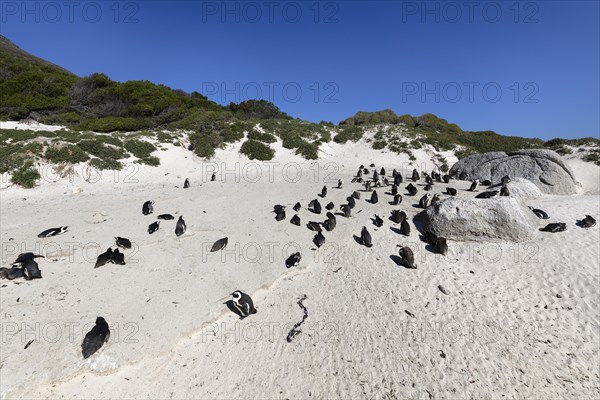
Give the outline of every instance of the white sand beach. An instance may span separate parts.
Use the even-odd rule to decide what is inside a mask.
[[[566,222],[568,231],[557,233],[538,232],[530,243],[450,241],[446,257],[428,252],[413,224],[409,239],[391,230],[390,210],[403,209],[411,220],[421,210],[413,206],[420,196],[405,196],[400,206],[390,206],[389,188],[379,189],[379,204],[366,203],[369,194],[363,191],[351,218],[338,217],[335,231],[325,232],[326,244],[317,250],[306,222],[326,219],[306,209],[325,184],[330,190],[322,205],[332,201],[337,209],[360,184],[350,182],[359,165],[374,163],[390,172],[396,167],[406,177],[413,168],[430,172],[435,167],[427,150],[414,151],[416,158],[373,150],[362,140],[356,143],[322,145],[319,161],[307,161],[275,143],[276,157],[272,162],[251,161],[239,154],[235,145],[219,151],[211,162],[204,162],[184,148],[166,145],[159,168],[130,163],[120,172],[105,171],[100,174],[77,164],[72,175],[59,179],[50,168],[42,168],[43,179],[35,189],[13,187],[5,174],[2,179],[1,218],[2,266],[9,266],[19,253],[30,251],[47,257],[38,261],[44,279],[0,281],[2,338],[0,368],[1,398],[274,398],[480,399],[503,398],[598,398],[600,394],[600,227],[580,228],[574,223],[588,214],[600,217],[599,167],[576,158],[565,158],[581,185],[576,196],[545,195],[525,202],[546,211],[554,222]],[[104,317],[112,330],[109,341],[87,360],[81,356],[81,341],[98,316]],[[130,238],[134,248],[125,251],[126,266],[109,264],[93,269],[97,255],[113,245],[115,236]],[[237,288],[251,295],[258,313],[241,320],[224,305]],[[187,232],[179,238],[174,233],[176,221],[161,221],[160,230],[149,236],[147,227],[163,212],[185,217]],[[418,269],[406,269],[392,261],[399,244],[412,246]],[[443,193],[447,185],[457,188],[460,196],[473,196],[466,181],[451,181],[449,185],[436,183],[432,192]],[[367,225],[375,245],[368,249],[353,238]],[[68,233],[45,239],[36,238],[42,230],[67,225]],[[285,258],[297,250],[303,256],[299,267],[285,268]],[[209,253],[210,245],[224,236],[230,239],[224,252]],[[300,228],[289,223],[295,202],[302,203]],[[287,206],[287,219],[277,223],[272,209],[277,203]],[[301,300],[308,313],[296,336],[287,342],[288,331],[304,317]],[[154,214],[142,216],[142,203],[154,199]],[[381,229],[370,221],[375,213],[384,219]],[[182,189],[184,178],[190,178],[190,189]],[[449,152],[446,157],[451,166],[457,159]],[[335,189],[338,178],[345,182],[343,189]]]

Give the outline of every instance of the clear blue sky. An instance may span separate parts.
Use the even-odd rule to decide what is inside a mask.
[[[459,1],[455,2],[387,1],[264,1],[250,2],[194,1],[123,1],[71,2],[38,2],[4,1],[0,3],[0,32],[28,52],[65,67],[81,77],[99,71],[118,81],[145,79],[188,91],[198,90],[221,104],[258,97],[270,100],[291,116],[313,121],[328,120],[336,123],[358,111],[373,111],[389,107],[399,114],[418,115],[431,112],[458,124],[465,130],[494,130],[501,134],[544,138],[600,136],[600,10],[598,1]]]

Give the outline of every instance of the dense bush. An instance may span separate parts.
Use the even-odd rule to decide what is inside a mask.
[[[125,149],[136,157],[142,159],[149,157],[151,153],[157,150],[155,146],[148,142],[140,140],[127,140],[125,143]]]
[[[252,130],[248,134],[247,138],[250,139],[259,141],[265,143],[273,143],[277,141],[277,139],[272,135],[268,133],[263,133]]]
[[[14,172],[11,178],[11,182],[15,184],[19,185],[25,188],[33,188],[40,177],[39,172],[33,167],[33,163],[31,161],[27,161],[19,168]]]
[[[333,138],[334,142],[342,144],[350,140],[351,141],[356,142],[362,138],[364,132],[362,128],[355,126],[350,125],[348,126],[339,127],[337,135]]]
[[[72,145],[65,145],[58,147],[50,147],[45,150],[44,158],[53,163],[58,163],[65,162],[74,164],[87,161],[89,157],[85,151],[80,147]]]
[[[242,144],[240,151],[241,153],[246,155],[249,159],[254,160],[271,160],[274,155],[274,150],[262,143],[258,141],[254,140],[248,140]]]

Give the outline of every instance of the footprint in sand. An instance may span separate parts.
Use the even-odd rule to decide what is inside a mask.
[[[87,223],[94,224],[99,224],[109,220],[105,217],[108,215],[102,212],[94,212],[91,217],[91,218],[86,220]]]

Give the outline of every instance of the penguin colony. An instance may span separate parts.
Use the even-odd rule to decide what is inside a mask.
[[[370,194],[364,202],[374,205],[379,202],[378,192],[373,188],[380,188],[380,192],[391,197],[388,205],[399,206],[404,198],[399,191],[403,182],[403,176],[394,169],[391,176],[393,183],[387,178],[385,168],[381,168],[379,172],[375,169],[375,164],[370,164],[373,174],[369,179],[370,170],[361,165],[351,182],[363,186],[362,191]],[[312,243],[318,248],[326,243],[325,233],[335,230],[337,223],[336,215],[351,221],[354,215],[362,211],[353,212],[361,198],[361,190],[353,190],[346,199],[346,203],[339,205],[337,213],[332,212],[337,208],[333,200],[326,203],[326,218],[323,222],[315,221],[308,221],[305,226],[315,233]],[[436,189],[437,183],[449,184],[452,178],[435,171],[419,173],[415,168],[411,175],[409,184],[403,188],[406,190],[405,196],[417,196],[420,187],[426,192],[413,207],[427,209],[441,200],[441,193],[428,193]],[[35,259],[45,257],[31,253],[24,253],[19,255],[10,268],[0,268],[0,279],[12,280],[22,278],[27,280],[42,279],[42,274]],[[98,351],[110,338],[110,326],[103,317],[97,317],[93,328],[86,334],[81,347],[82,356],[86,359]],[[99,268],[109,264],[126,265],[125,256],[119,249],[129,250],[133,247],[131,241],[123,237],[114,237],[115,249],[109,248],[98,256],[94,268]],[[231,310],[242,318],[258,313],[250,295],[238,290],[231,292]],[[406,213],[398,209],[391,209],[389,220],[400,228],[391,227],[392,231],[404,236],[410,236],[411,227]],[[446,255],[448,251],[446,238],[440,237],[427,230],[422,237],[427,249],[435,253]],[[397,245],[398,249],[395,263],[408,269],[417,269],[413,250],[409,246]],[[488,199],[499,196],[511,196],[507,185],[512,181],[505,175],[497,185],[501,189],[480,192],[474,197],[478,199]],[[355,236],[356,242],[367,248],[373,248],[376,244],[367,226],[363,226],[359,234]],[[147,234],[153,234],[159,230],[161,221],[170,221],[176,218],[170,214],[159,214],[155,221],[148,225]],[[68,231],[68,225],[47,229],[38,234],[38,238],[48,238],[63,234]],[[554,233],[566,231],[568,225],[563,222],[551,222],[539,230]],[[289,269],[300,265],[302,258],[300,251],[289,255],[285,262],[285,267]],[[314,198],[307,205],[311,216],[317,217],[322,214],[322,206],[318,199]],[[177,238],[186,234],[187,226],[184,217],[180,215],[173,230]],[[297,202],[292,208],[295,213],[290,220],[291,224],[302,227],[300,213],[302,209],[302,202]],[[275,221],[286,221],[286,205],[274,205]],[[596,226],[596,221],[591,215],[587,215],[576,223],[582,228],[587,229]],[[228,243],[228,236],[215,241],[209,252],[216,252],[225,249]],[[153,214],[155,201],[149,200],[142,204],[142,215],[147,216]],[[476,192],[479,186],[492,186],[492,182],[474,179],[467,191]],[[370,219],[376,230],[385,226],[384,219],[375,213]],[[547,220],[551,217],[545,211],[529,207],[538,218]],[[459,195],[457,190],[447,186],[443,194],[450,196]],[[328,195],[328,187],[324,185],[317,196],[324,200]],[[339,179],[334,189],[343,189],[343,181]],[[190,181],[186,179],[182,188],[190,188]],[[210,181],[215,181],[217,177],[213,174]],[[419,184],[422,179],[426,184]],[[469,177],[461,176],[463,180]]]

